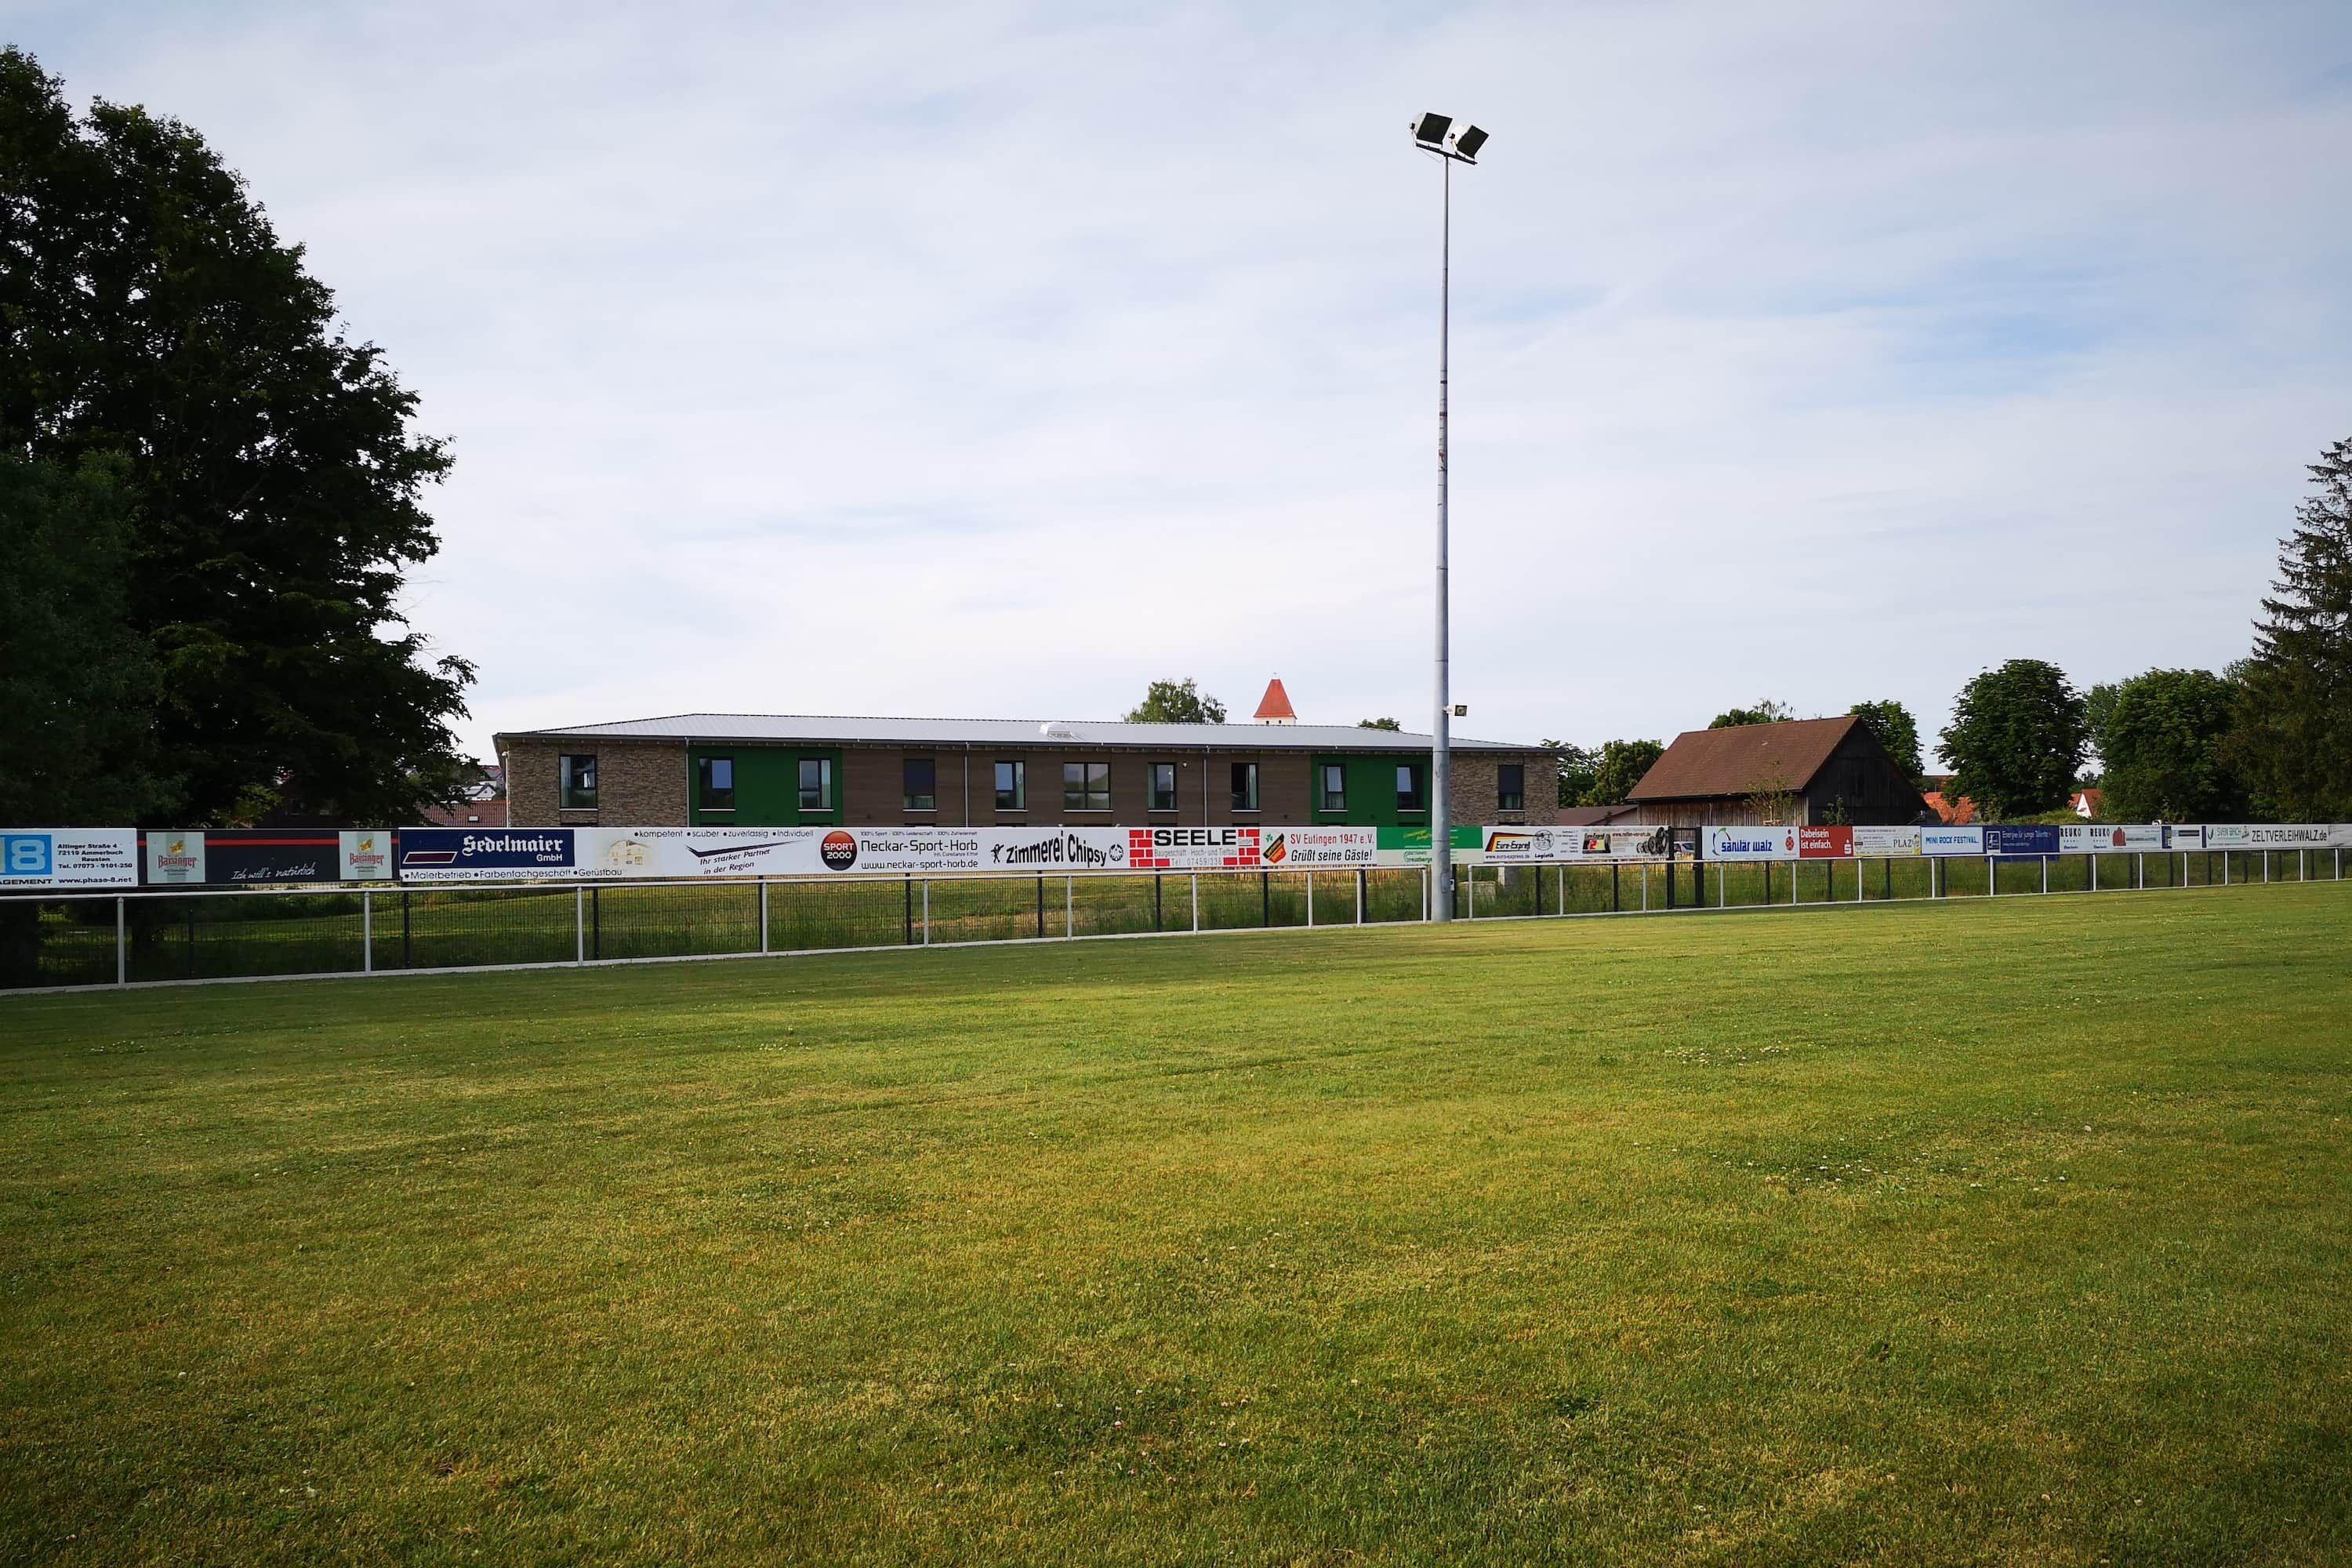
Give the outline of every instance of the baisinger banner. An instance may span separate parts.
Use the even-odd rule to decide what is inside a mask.
[[[151,886],[193,885],[248,886],[389,879],[392,872],[389,830],[222,830],[149,829],[143,835],[143,879]]]
[[[403,880],[424,882],[640,878],[676,879],[857,873],[898,875],[1002,872],[1260,870],[1368,867],[1376,863],[1374,828],[1205,826],[1136,828],[1089,827],[964,829],[912,827],[407,829],[402,833],[398,872]]]

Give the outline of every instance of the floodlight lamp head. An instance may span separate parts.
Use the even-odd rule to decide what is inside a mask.
[[[1442,150],[1453,122],[1450,116],[1429,112],[1423,115],[1414,129],[1415,140],[1423,146]]]
[[[1454,144],[1455,153],[1465,161],[1475,162],[1477,153],[1488,139],[1488,133],[1474,125],[1466,127],[1456,135]]]

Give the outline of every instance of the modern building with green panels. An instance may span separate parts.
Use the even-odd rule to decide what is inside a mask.
[[[999,720],[845,718],[700,713],[510,732],[499,736],[512,826],[955,826],[1209,825],[1430,826],[1429,737],[1366,728],[1276,723],[1183,724]],[[1556,820],[1556,759],[1538,746],[1456,738],[1453,743],[1452,816],[1456,824],[1547,823]]]

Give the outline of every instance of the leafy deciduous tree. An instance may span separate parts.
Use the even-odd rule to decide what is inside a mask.
[[[1790,721],[1795,718],[1794,710],[1785,703],[1768,699],[1760,701],[1751,708],[1734,708],[1717,715],[1708,725],[1709,730]]]
[[[1980,816],[1994,821],[2021,819],[2063,805],[2075,781],[2086,748],[2085,700],[2058,667],[2038,659],[2012,659],[1969,680],[1957,701],[1952,723],[1941,732],[1941,751],[1955,771],[1946,794],[1972,799]]]
[[[1194,679],[1188,678],[1181,682],[1158,679],[1150,683],[1144,700],[1125,716],[1129,722],[1220,723],[1226,721],[1227,710],[1218,700],[1200,692]]]
[[[1902,702],[1891,700],[1855,703],[1848,711],[1860,719],[1899,769],[1903,771],[1915,788],[1922,787],[1925,775],[1916,721]]]
[[[456,658],[432,660],[396,607],[403,572],[438,548],[419,493],[450,467],[445,443],[411,433],[415,397],[397,384],[374,345],[350,343],[336,327],[331,291],[306,272],[301,247],[282,243],[234,173],[185,124],[101,100],[79,118],[29,55],[0,48],[0,450],[79,474],[88,458],[118,458],[131,521],[121,567],[128,627],[153,651],[158,678],[142,710],[179,779],[182,820],[201,826],[268,805],[356,820],[393,821],[448,788],[458,764],[447,722],[462,714],[472,667]]]
[[[1402,727],[1399,721],[1391,717],[1360,720],[1358,728],[1392,731],[1402,731]]]
[[[2237,821],[2247,812],[2246,791],[2219,753],[2232,722],[2238,693],[2231,681],[2208,670],[2153,669],[2107,689],[2111,700],[2093,707],[2099,726],[2094,737],[2104,763],[2102,815],[2115,820]]]

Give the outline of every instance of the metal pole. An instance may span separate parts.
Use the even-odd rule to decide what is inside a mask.
[[[921,909],[922,921],[922,945],[930,945],[931,939],[929,884],[927,879],[922,885]]]
[[[372,889],[362,889],[362,939],[363,953],[362,973],[373,973],[373,958]]]
[[[2045,896],[2049,891],[2049,857],[2044,855],[2041,857],[2041,869],[2042,891]]]
[[[1315,924],[1314,894],[1315,874],[1310,870],[1306,874],[1307,890],[1307,926],[1311,930]]]
[[[1363,924],[1366,886],[1369,872],[1360,868],[1355,881],[1355,924]]]
[[[586,957],[586,892],[584,889],[575,889],[575,963],[584,963]]]
[[[1066,876],[1066,939],[1075,937],[1075,915],[1074,898],[1075,876]]]
[[[127,957],[125,899],[119,895],[116,900],[116,923],[117,971],[116,984],[127,985]]]
[[[1197,933],[1200,929],[1199,878],[1197,872],[1191,875],[1192,930]]]
[[[1441,269],[1441,340],[1438,412],[1438,498],[1435,561],[1434,722],[1430,797],[1433,847],[1431,907],[1433,918],[1441,922],[1451,921],[1454,881],[1450,837],[1450,724],[1448,510],[1448,391],[1450,341],[1450,191],[1452,157],[1441,156],[1443,172]]]
[[[770,926],[769,910],[770,905],[769,884],[764,878],[758,882],[760,940],[760,952],[765,955],[770,950]]]
[[[1988,855],[1986,858],[1988,868],[1988,896],[1996,896],[1998,891],[1997,885],[1997,865],[1995,857]]]

